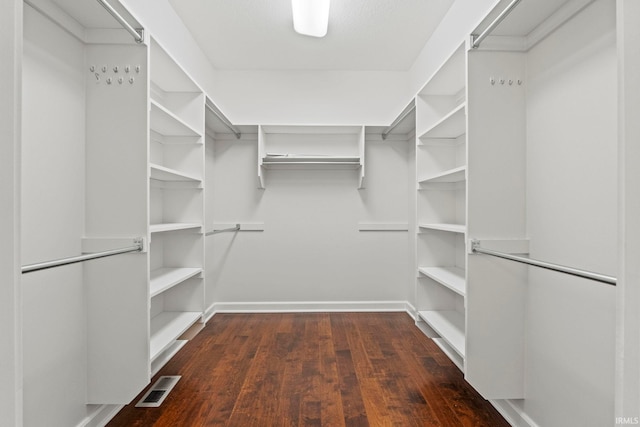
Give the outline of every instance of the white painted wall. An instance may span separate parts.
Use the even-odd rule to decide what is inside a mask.
[[[617,267],[617,91],[614,1],[599,0],[529,52],[527,67],[527,213],[531,257],[615,276]],[[524,412],[540,426],[605,426],[614,424],[615,298],[615,288],[587,280],[531,268],[529,274],[526,318],[527,332]]]
[[[615,416],[634,421],[640,418],[640,264],[638,260],[640,256],[640,220],[640,170],[638,166],[640,162],[640,93],[640,2],[633,0],[617,0],[618,46],[618,106],[620,115],[618,120],[619,140],[619,245],[619,273],[617,291],[617,332],[616,397]]]
[[[220,140],[207,143],[207,224],[222,223],[264,223],[264,232],[225,233],[207,237],[207,293],[216,303],[370,302],[410,300],[410,272],[409,232],[358,232],[358,223],[407,223],[409,202],[408,179],[409,143],[405,141],[366,143],[366,189],[358,190],[358,171],[312,170],[279,171],[267,169],[264,190],[257,189],[257,140]]]
[[[5,1],[0,4],[0,72],[1,77],[0,82],[0,145],[0,237],[0,327],[0,336],[4,342],[0,346],[0,413],[0,426],[22,427],[22,413],[22,287],[20,277],[20,178],[22,59],[22,50],[23,4],[22,0]]]
[[[236,124],[299,124],[382,125],[390,124],[406,105],[411,97],[407,90],[407,72],[347,71],[233,71],[219,70],[217,74],[218,87],[213,95],[220,105],[225,107],[225,113]]]
[[[85,74],[83,45],[59,27],[29,7],[25,5],[24,24],[22,161],[22,262],[26,264],[81,254],[81,239],[84,227],[84,204]],[[82,266],[78,264],[24,275],[22,279],[23,300],[24,370],[24,426],[55,426],[66,427],[76,425],[87,416],[86,397],[86,350],[85,317]]]

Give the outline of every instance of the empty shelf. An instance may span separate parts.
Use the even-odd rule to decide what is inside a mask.
[[[192,325],[201,318],[201,312],[162,312],[151,319],[150,356],[152,361],[166,349],[173,344],[176,339],[180,336]]]
[[[164,136],[201,136],[201,134],[196,130],[156,101],[152,99],[151,102],[151,112],[150,121],[152,130]]]
[[[466,166],[463,166],[445,171],[420,180],[419,183],[423,184],[428,183],[450,183],[461,182],[466,180]]]
[[[463,296],[466,294],[466,289],[465,270],[458,267],[421,267],[417,270],[422,274],[434,280],[455,292]]]
[[[153,179],[163,181],[170,181],[193,182],[201,182],[200,179],[178,171],[173,169],[167,168],[163,166],[155,164],[150,164],[150,178]]]
[[[451,310],[452,311],[420,311],[418,316],[423,320],[443,339],[463,358],[465,354],[465,322],[464,315],[459,312]]]
[[[200,228],[202,224],[192,223],[165,223],[161,224],[151,224],[149,228],[151,233],[163,232],[181,230],[195,228]]]
[[[419,224],[420,228],[430,229],[444,231],[459,233],[466,233],[466,226],[459,224],[437,223],[433,223],[431,224]]]
[[[160,268],[150,272],[150,296],[153,297],[188,279],[197,275],[202,272],[202,268]]]
[[[464,103],[457,107],[421,135],[419,139],[426,138],[439,138],[454,139],[466,133],[466,104]]]

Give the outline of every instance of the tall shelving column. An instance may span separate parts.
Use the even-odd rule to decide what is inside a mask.
[[[466,137],[466,84],[465,47],[463,43],[445,62],[428,81],[416,98],[416,142],[417,216],[418,226],[416,242],[417,248],[417,266],[416,297],[419,326],[426,326],[425,330],[462,371],[464,370],[465,348],[465,318],[466,272],[465,265],[467,148]]]
[[[200,89],[168,54],[152,38],[150,49],[150,75],[149,188],[150,279],[149,288],[150,310],[150,335],[149,339],[151,372],[156,373],[187,341],[178,339],[188,328],[202,319],[204,308],[204,184],[204,119],[205,97]]]

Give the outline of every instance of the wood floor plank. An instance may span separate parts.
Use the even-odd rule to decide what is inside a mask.
[[[462,374],[434,343],[421,332],[406,313],[288,313],[284,314],[217,314],[157,375],[183,375],[181,379],[160,408],[138,408],[128,405],[109,423],[107,427],[124,427],[277,426],[379,426],[508,427],[508,423],[464,379]]]

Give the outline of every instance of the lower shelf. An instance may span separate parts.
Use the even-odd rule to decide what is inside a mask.
[[[421,319],[427,323],[463,360],[465,356],[465,322],[464,315],[458,311],[449,310],[445,311],[421,311],[418,313]]]
[[[202,313],[198,312],[162,312],[151,319],[150,356],[152,362],[169,347],[175,342],[177,338],[181,335],[192,325],[201,318]]]

